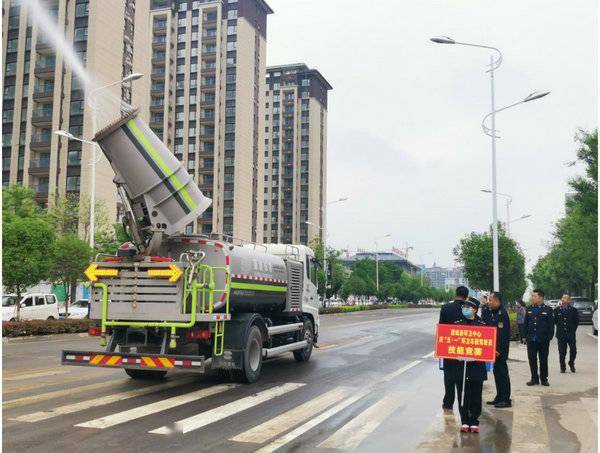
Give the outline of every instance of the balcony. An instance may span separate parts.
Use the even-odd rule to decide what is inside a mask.
[[[33,95],[33,100],[37,102],[44,102],[51,101],[53,97],[54,91],[54,85],[47,86],[41,85],[43,86],[36,86]]]
[[[153,117],[152,119],[151,117],[149,124],[152,129],[161,128],[163,127],[164,122],[164,118],[158,117]]]
[[[30,142],[30,148],[33,150],[41,151],[50,149],[51,141],[52,137],[49,133],[47,134],[32,134]]]
[[[48,198],[48,192],[49,192],[47,183],[43,184],[38,184],[33,186],[36,201],[46,201]]]
[[[39,159],[35,159],[30,161],[29,165],[29,169],[28,171],[30,175],[48,175],[50,167],[50,158],[43,158]],[[47,185],[46,188],[47,190]]]
[[[52,120],[52,116],[53,114],[52,109],[37,109],[32,112],[31,122],[36,126],[51,126]]]
[[[44,79],[53,78],[55,72],[56,66],[54,62],[48,62],[36,66],[34,72],[37,77]]]
[[[162,50],[166,49],[166,43],[167,41],[166,36],[155,36],[153,39],[152,44],[152,48],[156,50]]]
[[[36,50],[39,54],[43,55],[47,55],[55,53],[54,52],[54,47],[50,43],[45,41],[38,38],[36,45]]]
[[[150,111],[155,112],[162,112],[164,109],[164,101],[161,100],[160,102],[156,101],[152,101],[150,105]]]
[[[167,31],[167,21],[157,21],[153,23],[153,26],[152,31],[153,31],[155,35],[165,35]]]
[[[161,69],[156,69],[151,72],[151,76],[152,80],[164,80],[165,76],[165,69],[163,68],[159,68]]]

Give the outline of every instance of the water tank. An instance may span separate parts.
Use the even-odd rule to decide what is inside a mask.
[[[169,235],[173,235],[184,230],[185,226],[197,219],[211,205],[211,199],[205,197],[182,164],[138,115],[136,110],[99,132],[94,138],[109,161],[116,175],[115,182],[123,184],[134,211],[142,220],[142,225],[150,227],[154,231],[160,230]]]

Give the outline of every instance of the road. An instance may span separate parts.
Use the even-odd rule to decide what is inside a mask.
[[[376,310],[322,317],[321,347],[307,363],[296,363],[291,355],[265,362],[260,381],[253,385],[238,385],[184,372],[173,372],[164,382],[131,381],[122,370],[59,366],[60,349],[97,349],[97,339],[75,334],[33,339],[12,340],[3,344],[3,450],[8,452],[103,451],[163,452],[167,450],[189,452],[215,450],[232,452],[253,451],[449,451],[460,448],[466,451],[587,451],[595,436],[580,429],[583,423],[597,430],[597,373],[597,339],[589,335],[588,325],[579,330],[579,373],[553,377],[558,365],[550,364],[552,388],[524,388],[523,348],[513,347],[515,356],[510,365],[515,397],[513,410],[483,409],[481,434],[458,434],[457,408],[454,415],[441,413],[443,386],[437,361],[431,357],[436,309]],[[493,394],[493,379],[485,383],[485,398]],[[540,438],[530,433],[541,429],[545,435]]]

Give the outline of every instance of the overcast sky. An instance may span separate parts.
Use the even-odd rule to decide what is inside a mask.
[[[568,178],[582,169],[565,167],[564,163],[573,159],[576,147],[573,138],[578,128],[597,127],[597,10],[595,1],[529,0],[381,1],[335,0],[267,0],[276,13],[268,17],[267,63],[271,65],[302,62],[319,70],[334,88],[329,94],[328,123],[328,200],[349,196],[349,201],[328,208],[329,243],[338,248],[373,248],[373,239],[389,233],[393,237],[380,241],[380,249],[409,245],[414,247],[409,259],[448,266],[455,264],[452,251],[458,240],[470,231],[484,231],[491,222],[491,196],[479,190],[491,186],[491,140],[481,132],[481,118],[490,111],[489,78],[485,71],[491,53],[484,49],[431,43],[428,38],[442,34],[460,41],[492,45],[501,49],[505,60],[496,74],[497,108],[515,102],[535,90],[552,90],[549,96],[498,114],[496,123],[502,137],[498,142],[498,191],[512,194],[511,218],[531,213],[532,218],[513,223],[512,234],[525,250],[528,270],[544,252],[555,222],[564,212],[564,197]],[[500,198],[499,210],[500,220],[506,219],[504,204]]]

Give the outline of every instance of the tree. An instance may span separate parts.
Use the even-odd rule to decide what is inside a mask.
[[[3,278],[3,284],[9,292],[15,292],[19,301],[23,293],[29,287],[37,284],[48,277],[51,268],[54,233],[52,227],[39,217],[16,217],[4,222],[2,235],[3,241],[3,258],[2,262]],[[20,317],[20,305],[17,305],[17,317]]]
[[[491,232],[481,233],[472,232],[471,234],[460,240],[459,244],[454,250],[454,254],[464,268],[465,274],[473,288],[488,290],[493,288],[493,252]],[[500,289],[506,300],[512,301],[522,296],[526,288],[525,271],[525,260],[523,252],[515,241],[506,236],[503,229],[499,227],[499,259]]]
[[[33,191],[31,188],[22,186],[17,184],[3,189],[2,196],[2,206],[3,224],[13,219],[18,217],[22,218],[27,217],[42,217],[42,212],[35,200]]]
[[[571,292],[588,296],[593,299],[596,293],[598,252],[597,242],[598,228],[597,210],[598,196],[598,163],[597,144],[598,138],[597,131],[591,132],[579,131],[576,137],[579,147],[577,151],[577,159],[573,164],[580,162],[585,166],[585,174],[573,178],[568,182],[574,194],[567,203],[565,216],[557,221],[549,253],[538,260],[530,276],[532,282],[557,298],[563,292]]]
[[[79,238],[74,233],[70,233],[56,240],[54,244],[52,258],[52,266],[49,276],[54,283],[62,285],[67,296],[66,303],[66,312],[68,316],[70,302],[73,303],[76,295],[76,288],[78,280],[82,278],[83,272],[88,265],[92,255],[92,251],[87,243]]]
[[[326,290],[325,285],[325,275],[326,269],[322,268],[318,269],[317,276],[318,286],[325,298],[330,298],[341,290],[343,284],[347,277],[347,272],[340,259],[341,252],[327,246],[327,253],[326,262],[330,272],[327,283],[328,287]],[[324,249],[323,244],[319,238],[314,238],[310,245],[318,262],[324,263]]]

